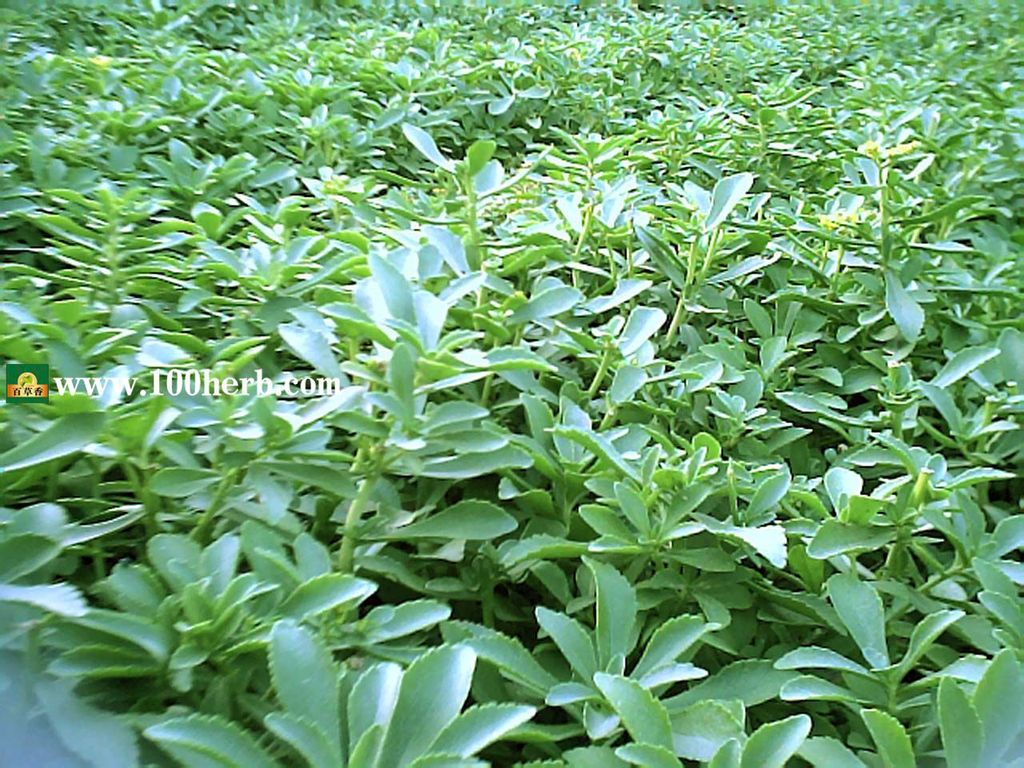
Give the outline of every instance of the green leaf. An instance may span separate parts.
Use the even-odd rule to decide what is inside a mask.
[[[776,473],[764,479],[758,486],[747,508],[747,519],[754,520],[775,508],[787,494],[791,484],[791,479],[789,471]]]
[[[472,648],[479,657],[495,665],[509,678],[540,694],[552,687],[556,682],[553,676],[544,669],[519,641],[494,630],[464,622],[447,622],[441,629],[446,642],[458,642]]]
[[[895,537],[893,529],[851,524],[830,520],[822,524],[807,546],[807,555],[820,561],[840,554],[859,551],[872,551],[882,548]]]
[[[41,567],[52,560],[60,553],[61,548],[54,540],[35,534],[21,534],[11,536],[4,540],[0,540],[0,582],[12,581]]]
[[[128,723],[111,714],[92,707],[73,694],[71,681],[46,680],[36,684],[34,690],[48,719],[60,740],[67,748],[85,760],[90,768],[122,768],[137,765],[138,751],[135,732]]]
[[[658,308],[637,307],[630,314],[617,343],[622,356],[628,357],[637,352],[645,342],[659,330],[667,318],[666,312]]]
[[[754,732],[744,746],[741,761],[741,768],[783,768],[791,756],[795,754],[810,732],[811,726],[811,718],[802,714],[763,725]]]
[[[414,299],[412,289],[407,279],[397,267],[388,260],[372,252],[367,258],[372,277],[381,293],[385,305],[391,316],[415,326],[417,322]]]
[[[880,669],[890,664],[886,639],[884,609],[880,598],[874,587],[850,574],[836,574],[828,580],[827,586],[829,597],[841,620],[858,646],[862,654],[872,669]]]
[[[1012,516],[999,521],[992,534],[990,542],[992,548],[991,557],[1000,558],[1011,552],[1024,547],[1024,516]]]
[[[375,592],[376,585],[368,581],[344,574],[332,573],[318,576],[302,584],[291,593],[279,609],[281,616],[301,620],[317,615],[331,609],[361,601]]]
[[[323,730],[312,722],[296,715],[273,712],[264,717],[264,723],[268,730],[293,747],[307,762],[311,768],[335,768],[339,765],[341,758]]]
[[[379,742],[383,740],[383,731],[392,717],[402,679],[402,669],[398,664],[387,662],[372,665],[356,679],[347,698],[347,713],[348,739],[354,754],[358,751],[357,746],[366,739]],[[350,763],[356,763],[355,757],[351,757]]]
[[[87,611],[87,605],[81,594],[75,587],[61,583],[43,585],[23,586],[8,584],[0,584],[0,603],[9,602],[28,604],[59,615],[71,617],[83,616]]]
[[[602,668],[607,670],[612,659],[617,656],[625,657],[630,650],[634,624],[636,619],[636,593],[628,581],[613,567],[590,558],[583,558],[594,577],[597,597],[596,642],[599,662]]]
[[[780,692],[780,698],[785,701],[831,701],[854,702],[858,699],[852,691],[812,675],[804,675],[788,682],[783,686]]]
[[[846,507],[852,497],[860,494],[863,489],[863,480],[859,474],[848,469],[836,466],[826,471],[824,478],[825,488],[834,511],[838,513]]]
[[[904,657],[898,665],[898,670],[901,677],[909,673],[918,660],[922,657],[943,632],[965,616],[965,612],[960,610],[946,610],[930,614],[921,621],[912,631],[908,648]]]
[[[527,452],[515,446],[509,445],[502,448],[484,453],[468,453],[458,456],[446,457],[425,462],[419,475],[423,477],[462,480],[491,474],[501,470],[514,469],[523,469],[532,466],[533,460]]]
[[[105,419],[103,413],[77,413],[62,418],[53,423],[46,429],[0,455],[0,473],[12,472],[76,453],[92,443],[102,430]]]
[[[339,727],[339,671],[326,648],[308,629],[287,621],[278,621],[271,630],[269,654],[270,669],[277,698],[289,714],[308,721],[324,734],[337,762],[341,761],[341,747]]]
[[[480,173],[493,156],[497,146],[496,141],[482,139],[476,141],[471,144],[466,153],[466,158],[470,176],[475,176]]]
[[[733,739],[724,743],[712,759],[708,764],[708,768],[741,768],[741,741]]]
[[[611,403],[617,406],[629,401],[643,386],[647,379],[645,372],[640,368],[629,365],[624,365],[617,369],[611,385],[608,391],[608,397]]]
[[[807,646],[790,651],[777,660],[774,665],[776,669],[795,669],[818,668],[839,670],[870,677],[871,673],[861,665],[829,649],[812,646]]]
[[[395,539],[416,538],[428,538],[482,540],[494,539],[515,530],[517,526],[516,519],[493,503],[480,500],[468,499],[457,503],[449,508],[406,526],[401,527],[388,536]]]
[[[515,325],[532,322],[561,314],[568,311],[578,305],[583,300],[583,294],[577,289],[563,285],[546,289],[535,295],[525,304],[514,312],[508,319],[509,324]]]
[[[182,498],[196,494],[209,487],[220,480],[221,476],[212,470],[175,467],[160,469],[151,479],[149,487],[151,491],[159,495],[172,498]]]
[[[871,709],[861,710],[861,715],[877,747],[885,768],[916,768],[916,762],[910,739],[902,725],[892,716],[879,710]]]
[[[537,710],[533,707],[509,704],[486,704],[470,708],[461,714],[441,732],[430,748],[431,752],[450,753],[465,757],[471,757],[490,744],[500,739],[510,731],[530,720]]]
[[[785,567],[787,560],[787,542],[784,528],[779,525],[769,525],[754,527],[737,526],[722,522],[705,515],[693,515],[697,520],[704,524],[707,529],[715,533],[739,539],[750,546],[777,568]]]
[[[978,714],[967,695],[951,677],[945,677],[940,680],[938,699],[938,709],[941,734],[948,768],[975,768],[983,764],[983,738],[982,725]]]
[[[899,277],[891,272],[887,272],[885,277],[886,293],[886,306],[889,313],[903,337],[908,341],[915,342],[919,336],[923,327],[925,316],[921,307],[904,288]]]
[[[388,368],[388,382],[397,407],[393,410],[402,425],[411,425],[416,415],[416,407],[414,391],[414,384],[416,377],[416,356],[415,352],[410,344],[403,342],[396,345],[392,351],[392,355]]]
[[[738,717],[734,709],[717,699],[699,702],[671,715],[671,722],[673,737],[673,747],[675,754],[686,759],[705,762],[711,760],[724,744],[731,740],[743,741],[745,737],[742,716]]]
[[[828,737],[814,737],[806,740],[797,752],[799,756],[806,760],[815,768],[866,768],[866,764],[838,740]]]
[[[278,326],[277,331],[285,345],[301,360],[305,361],[317,371],[326,376],[333,378],[340,378],[342,374],[337,360],[331,350],[331,343],[327,337],[300,323],[283,323]]]
[[[538,624],[547,633],[566,659],[581,678],[590,681],[598,668],[598,661],[594,644],[586,630],[575,620],[561,613],[555,612],[543,607],[537,607],[535,611]]]
[[[296,175],[296,170],[283,163],[272,163],[249,181],[249,185],[253,188],[260,188],[292,178]]]
[[[617,675],[611,675],[600,672],[594,675],[594,682],[619,716],[624,726],[635,741],[672,749],[672,730],[667,713],[662,705],[645,689],[633,680]]]
[[[306,463],[282,462],[267,462],[257,465],[271,470],[275,473],[296,481],[304,485],[308,485],[318,488],[342,499],[353,498],[357,493],[357,487],[349,476],[338,472],[336,468],[327,465],[310,462]]]
[[[706,634],[717,629],[719,625],[706,623],[700,617],[684,615],[672,618],[660,625],[650,638],[642,656],[633,669],[632,676],[638,679],[674,662]]]
[[[422,599],[409,601],[398,605],[382,605],[371,610],[362,621],[362,631],[368,643],[379,643],[405,636],[436,625],[450,616],[451,608],[447,605],[434,600]]]
[[[704,223],[705,231],[714,229],[727,219],[730,214],[750,189],[754,180],[754,176],[748,172],[721,178],[715,185],[712,192],[710,209]]]
[[[646,768],[681,768],[681,764],[669,749],[648,744],[628,744],[616,749],[614,753],[617,757],[634,765],[642,766]]]
[[[731,700],[736,699],[741,700],[745,706],[749,707],[777,697],[783,685],[800,675],[791,671],[775,670],[769,660],[745,659],[728,664],[706,680],[673,697],[665,702],[672,714],[689,705],[701,701],[715,699]]]
[[[475,655],[469,648],[456,646],[437,648],[426,652],[410,665],[403,676],[394,710],[381,751],[379,764],[403,768],[425,753],[441,732],[456,718],[468,695],[476,659]]]
[[[640,479],[636,471],[630,466],[611,442],[605,437],[590,430],[576,427],[558,426],[552,430],[554,435],[566,438],[584,447],[600,459],[616,469],[623,475],[636,481]]]
[[[162,624],[155,623],[149,618],[104,609],[92,608],[84,615],[73,619],[76,624],[100,632],[108,634],[136,647],[142,649],[154,659],[162,663],[169,658],[174,644],[174,636],[170,629]]]
[[[950,359],[929,383],[936,388],[945,389],[971,373],[989,361],[999,356],[1000,350],[995,347],[970,347],[959,352]]]
[[[980,719],[983,732],[984,748],[981,765],[998,765],[1003,759],[1005,752],[1024,729],[1024,698],[1020,694],[1024,681],[1024,675],[1021,665],[1011,649],[1005,649],[996,655],[975,689],[973,703]]]
[[[402,130],[407,140],[425,157],[440,168],[449,172],[454,172],[455,167],[453,162],[441,154],[431,136],[424,130],[410,123],[402,123]]]
[[[278,764],[263,751],[252,736],[233,723],[219,716],[201,715],[192,715],[184,717],[173,717],[146,728],[143,733],[187,768],[218,766],[225,768],[275,768]]]

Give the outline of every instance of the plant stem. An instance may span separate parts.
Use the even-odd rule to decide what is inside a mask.
[[[688,292],[682,291],[679,297],[675,311],[671,319],[669,327],[666,334],[665,341],[666,346],[672,342],[685,313],[685,306],[688,296]]]
[[[891,239],[889,229],[888,194],[888,176],[887,169],[883,169],[882,185],[880,189],[879,197],[880,219],[880,232],[881,236],[880,249],[882,263],[885,268],[889,266],[891,251]]]
[[[356,529],[368,503],[376,480],[375,476],[369,475],[362,478],[356,497],[351,503],[347,512],[344,525],[342,542],[338,554],[338,568],[343,573],[352,573],[354,569],[354,555],[357,538]],[[358,456],[355,464],[359,464]]]
[[[121,464],[135,494],[143,504],[144,512],[144,521],[147,537],[152,537],[158,533],[157,518],[157,504],[151,493],[143,486],[138,470],[127,460]]]
[[[587,395],[588,399],[594,397],[601,385],[610,365],[612,352],[612,346],[607,343],[598,370],[587,391]]]
[[[598,427],[599,432],[603,431],[609,427],[614,423],[616,412],[616,408],[610,404]]]
[[[574,249],[572,260],[575,262],[579,260],[584,244],[590,230],[593,212],[593,203],[587,206],[584,215],[581,230]]]
[[[685,306],[690,297],[691,290],[697,277],[696,268],[696,251],[699,238],[694,237],[687,258],[687,267],[685,285],[679,296],[676,307],[667,330],[665,340],[666,345],[671,344],[680,325],[685,315]],[[709,256],[711,253],[711,244],[709,244]],[[702,269],[700,274],[703,275],[706,269]],[[712,245],[714,236],[712,235]]]
[[[201,544],[209,543],[210,535],[216,516],[223,504],[225,498],[237,476],[237,469],[226,474],[219,485],[209,505],[202,515],[193,533],[193,537]]]
[[[475,270],[480,269],[483,261],[481,243],[481,237],[478,222],[477,198],[473,182],[467,173],[463,183],[467,199],[467,225],[469,229],[470,241],[469,266]]]

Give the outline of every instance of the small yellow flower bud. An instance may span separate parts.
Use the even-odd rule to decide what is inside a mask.
[[[98,55],[89,58],[89,62],[100,69],[105,69],[109,68],[113,61],[110,56]]]
[[[888,158],[899,157],[910,153],[917,149],[919,145],[919,141],[911,141],[913,142],[901,143],[885,151],[885,156]]]
[[[862,154],[874,158],[879,156],[881,152],[881,146],[879,142],[875,140],[870,140],[863,143],[857,150]]]

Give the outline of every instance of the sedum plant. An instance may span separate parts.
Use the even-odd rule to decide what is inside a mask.
[[[945,0],[705,3],[419,2],[69,2],[0,7],[0,364],[49,365],[49,400],[0,406],[0,743],[10,764],[85,768],[270,766],[590,768],[956,768],[1024,765],[1021,700],[1024,413],[1021,43],[1018,3]],[[272,389],[213,393],[159,390],[162,375],[199,371],[218,381],[259,375]],[[275,387],[305,377],[332,381],[311,395]]]

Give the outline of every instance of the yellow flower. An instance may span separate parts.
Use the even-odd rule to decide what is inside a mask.
[[[110,56],[98,55],[89,58],[89,62],[100,69],[105,69],[109,68],[113,61]]]
[[[850,211],[840,210],[832,213],[822,214],[818,214],[818,221],[821,226],[829,231],[833,231],[841,227],[855,224],[859,218],[857,211]]]
[[[917,149],[920,143],[917,140],[905,143],[901,143],[884,151],[885,157],[890,158],[902,156],[910,153]]]
[[[881,152],[881,146],[879,142],[875,140],[870,140],[863,143],[858,149],[859,152],[869,157],[878,157]]]
[[[347,177],[332,177],[323,182],[322,190],[329,195],[338,195],[346,191],[347,184],[346,186]]]
[[[827,230],[832,231],[838,227],[838,223],[834,217],[830,214],[819,214],[818,217],[819,224]]]

